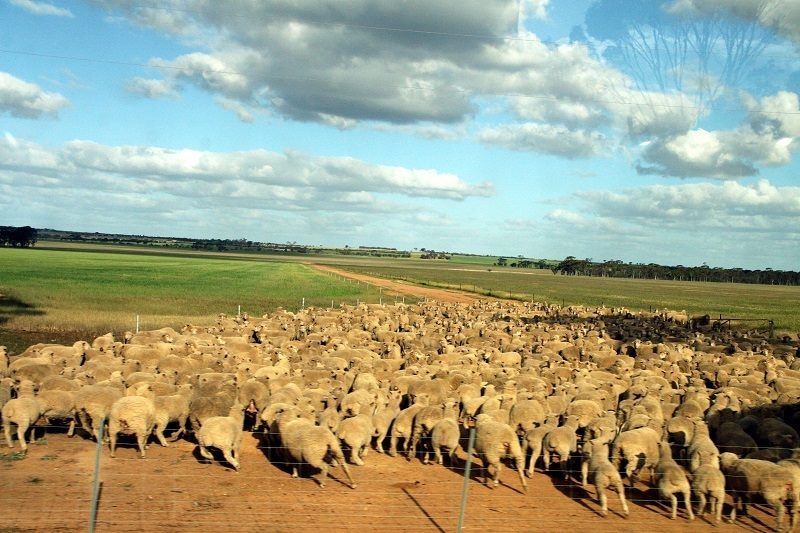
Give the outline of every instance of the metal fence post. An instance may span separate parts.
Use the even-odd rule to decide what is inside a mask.
[[[94,533],[96,524],[97,512],[99,502],[100,486],[100,460],[103,446],[104,430],[106,420],[104,417],[100,422],[100,426],[98,432],[98,439],[96,449],[96,453],[94,471],[94,477],[92,487],[91,507],[89,521],[89,533]]]
[[[470,429],[468,444],[467,455],[465,467],[464,478],[458,525],[457,530],[460,533],[462,532],[463,525],[467,501],[467,496],[470,477],[472,454],[475,438],[475,433],[476,431],[474,425]]]

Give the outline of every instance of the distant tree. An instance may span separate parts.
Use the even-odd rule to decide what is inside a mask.
[[[499,257],[496,262],[495,264],[498,266],[506,266],[507,264],[507,258],[503,257]]]
[[[0,227],[0,245],[4,246],[21,247],[29,247],[35,245],[38,239],[38,233],[36,229],[29,226],[25,226],[23,227]]]

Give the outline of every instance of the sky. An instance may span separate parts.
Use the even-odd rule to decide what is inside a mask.
[[[241,0],[0,0],[0,225],[169,237],[234,239],[319,246],[373,246],[559,260],[571,256],[593,260],[753,269],[800,270],[800,2],[794,0]]]

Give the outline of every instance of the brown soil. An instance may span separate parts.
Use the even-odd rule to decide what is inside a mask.
[[[538,471],[528,482],[528,493],[524,493],[514,470],[504,468],[499,487],[491,489],[482,483],[476,463],[472,463],[471,480],[464,487],[464,453],[454,469],[370,452],[363,467],[350,466],[357,488],[345,486],[341,468],[333,468],[324,489],[305,473],[294,480],[285,466],[270,462],[260,448],[260,438],[247,433],[241,451],[241,471],[235,472],[225,462],[202,463],[192,442],[180,440],[167,449],[151,443],[145,460],[140,459],[132,441],[123,441],[113,460],[106,445],[99,450],[100,495],[96,515],[97,532],[159,531],[290,532],[349,531],[458,532],[465,487],[467,496],[464,508],[462,531],[517,532],[589,531],[594,533],[649,532],[765,532],[774,530],[773,514],[760,505],[733,524],[724,522],[716,528],[705,517],[689,522],[681,505],[678,520],[670,520],[668,510],[646,478],[629,492],[631,517],[623,518],[615,492],[609,495],[609,516],[601,517],[593,486],[584,490],[577,481]],[[97,447],[81,430],[70,440],[62,429],[50,429],[44,438],[31,445],[24,459],[0,443],[0,532],[88,531],[92,515],[92,495]],[[450,301],[471,301],[472,296],[375,279],[369,281],[396,292]]]
[[[145,460],[140,459],[132,441],[117,449],[117,458],[110,458],[107,445],[100,450],[100,489],[96,532],[159,531],[172,532],[206,530],[232,532],[391,531],[414,532],[454,532],[458,528],[464,482],[462,461],[454,468],[422,464],[420,460],[386,456],[371,451],[364,466],[350,466],[357,488],[346,487],[341,468],[333,468],[323,489],[305,472],[296,480],[283,465],[271,463],[259,449],[259,438],[247,433],[241,453],[241,471],[235,472],[224,462],[202,463],[192,442],[180,440],[168,449],[151,443]],[[609,495],[609,516],[600,516],[593,486],[584,491],[578,482],[538,471],[528,482],[528,492],[523,494],[517,474],[507,467],[502,471],[500,487],[489,489],[478,476],[477,463],[473,463],[463,521],[463,531],[592,531],[596,533],[701,531],[772,531],[775,519],[760,506],[734,524],[724,523],[714,528],[706,516],[687,522],[681,505],[677,521],[669,520],[667,508],[644,479],[629,494],[631,517],[623,519],[615,492]],[[16,460],[9,449],[4,447],[0,468],[0,531],[7,533],[29,531],[87,531],[91,512],[91,499],[97,446],[82,434],[70,439],[61,430],[30,446],[26,457]]]

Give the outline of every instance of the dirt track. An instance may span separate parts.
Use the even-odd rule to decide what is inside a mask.
[[[428,298],[434,300],[450,303],[463,303],[468,304],[473,302],[478,298],[470,294],[454,290],[450,290],[437,288],[423,287],[403,282],[385,279],[351,272],[324,265],[317,264],[313,264],[309,266],[321,271],[338,275],[350,279],[356,280],[386,289],[385,295],[390,296],[398,295],[413,296],[419,298]]]

